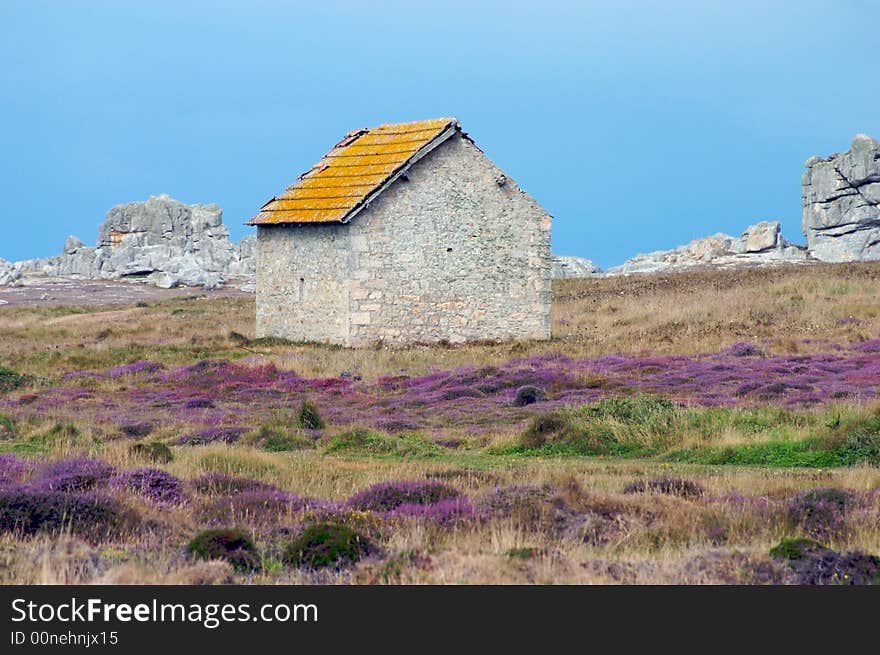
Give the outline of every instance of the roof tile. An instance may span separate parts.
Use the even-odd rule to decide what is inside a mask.
[[[342,222],[424,149],[453,126],[457,127],[457,122],[453,117],[400,124],[388,124],[369,129],[351,131],[309,171],[303,175],[280,195],[269,200],[248,223],[252,225],[327,222]]]

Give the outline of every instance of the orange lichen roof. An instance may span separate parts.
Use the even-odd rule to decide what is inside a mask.
[[[386,124],[376,128],[351,131],[309,171],[304,174],[282,194],[269,200],[247,224],[253,225],[267,225],[297,223],[343,222],[376,195],[422,151],[446,138],[458,124],[455,118],[443,118],[400,124]]]

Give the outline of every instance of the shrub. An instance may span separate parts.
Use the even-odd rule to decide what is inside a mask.
[[[344,452],[367,452],[377,454],[389,453],[394,451],[394,447],[390,440],[384,435],[361,428],[356,428],[332,436],[326,448],[327,453]]]
[[[541,388],[527,385],[517,389],[516,394],[512,402],[513,406],[521,407],[540,402],[546,401],[547,397],[546,392]]]
[[[429,504],[422,504],[406,503],[398,506],[389,513],[391,517],[417,518],[444,526],[449,526],[474,520],[478,515],[477,511],[466,497],[460,497],[442,500]]]
[[[208,473],[195,479],[190,483],[197,492],[208,495],[232,495],[255,491],[271,491],[276,492],[281,491],[270,484],[257,480],[249,478],[217,473]]]
[[[787,563],[793,575],[793,583],[804,585],[871,585],[880,583],[880,558],[860,551],[854,551],[843,554],[828,548],[813,540],[804,538],[786,538],[770,551],[771,557],[783,560]]]
[[[310,430],[319,430],[325,428],[325,423],[321,417],[317,406],[310,399],[303,399],[297,415],[297,423],[300,428]]]
[[[276,432],[268,436],[262,444],[263,449],[269,452],[285,452],[297,450],[309,449],[314,447],[313,442],[304,436],[287,433],[280,433]]]
[[[381,482],[365,489],[352,496],[347,502],[350,507],[361,510],[382,511],[391,511],[403,505],[430,505],[445,500],[456,498],[460,496],[460,492],[454,488],[441,482],[431,481],[411,481],[407,482]]]
[[[295,495],[272,489],[257,489],[228,496],[219,497],[201,506],[196,514],[200,519],[213,525],[246,524],[250,525],[276,523],[281,519],[305,507],[305,501]]]
[[[145,421],[140,422],[134,422],[121,424],[119,427],[120,432],[124,435],[133,438],[142,438],[152,433],[155,428],[155,424]]]
[[[480,514],[489,518],[502,518],[511,521],[521,529],[532,532],[537,531],[558,533],[566,524],[573,512],[560,495],[547,485],[522,484],[502,486],[498,487],[476,500],[477,509]]]
[[[170,448],[164,443],[157,441],[153,441],[148,443],[143,442],[132,444],[129,450],[133,456],[145,458],[157,463],[170,463],[173,459],[173,454]]]
[[[237,442],[242,435],[248,431],[247,428],[231,426],[217,426],[204,429],[198,433],[182,436],[176,442],[177,445],[202,445],[217,442],[221,442],[229,444]]]
[[[22,482],[32,469],[31,461],[20,458],[12,454],[0,454],[0,487],[2,487]]]
[[[661,396],[645,395],[637,395],[633,396],[615,396],[604,399],[595,404],[583,408],[586,414],[595,418],[604,419],[612,419],[628,424],[651,425],[658,423],[667,423],[675,413],[676,405],[670,400]]]
[[[695,482],[683,479],[663,477],[649,480],[641,480],[631,483],[624,488],[623,493],[628,494],[652,492],[677,496],[684,498],[696,498],[701,496],[704,492],[703,488]]]
[[[342,566],[346,564],[356,562],[369,552],[371,545],[367,538],[349,526],[333,523],[325,522],[309,526],[295,539],[286,546],[283,556],[283,561],[292,566],[313,569]]]
[[[205,530],[196,535],[187,545],[188,550],[196,557],[207,560],[225,560],[241,571],[252,571],[260,568],[260,558],[254,543],[242,530],[233,528],[216,528]]]
[[[763,350],[755,344],[748,342],[736,342],[722,352],[733,357],[763,356],[764,354]]]
[[[114,477],[110,481],[111,486],[117,489],[134,492],[152,502],[161,505],[174,505],[183,503],[186,499],[181,481],[174,476],[160,469],[150,468],[142,468],[123,472]]]
[[[448,401],[463,398],[481,398],[485,396],[485,393],[478,389],[459,385],[454,385],[441,390],[440,395],[440,400]]]
[[[16,389],[24,385],[26,381],[25,376],[15,371],[4,366],[0,365],[0,394],[7,393]]]
[[[779,544],[770,550],[770,556],[778,559],[791,560],[801,559],[808,556],[815,551],[825,549],[822,544],[812,539],[806,538],[783,538]]]
[[[570,428],[570,421],[568,417],[559,412],[554,412],[543,414],[533,417],[529,425],[520,437],[520,443],[524,448],[531,449],[538,448],[544,445],[553,438],[557,436]]]
[[[91,490],[106,483],[115,472],[115,468],[104,461],[81,457],[68,460],[64,460],[45,465],[37,474],[32,484],[41,489],[52,491],[79,492]]]
[[[73,533],[92,540],[113,536],[135,524],[136,516],[113,498],[94,492],[78,494],[21,487],[16,487],[0,491],[0,532],[20,532],[30,536],[43,531],[51,533],[67,529]]]
[[[873,465],[880,465],[880,419],[876,418],[860,421],[842,432],[824,440],[823,445],[833,451],[844,465],[852,465],[860,463],[867,463]]]
[[[199,409],[212,408],[215,406],[213,400],[207,397],[197,397],[186,400],[184,404],[184,409]]]
[[[297,431],[288,427],[283,420],[274,420],[263,424],[253,437],[253,441],[259,443],[264,450],[271,452],[282,452],[314,448],[314,442]]]
[[[799,494],[788,503],[787,514],[790,521],[804,529],[807,534],[814,538],[826,540],[839,535],[846,530],[846,512],[852,501],[852,495],[847,491],[831,488],[808,490]]]
[[[338,434],[331,438],[326,448],[326,453],[361,453],[379,455],[396,455],[404,457],[432,457],[443,451],[439,445],[419,434],[404,434],[391,436],[361,428],[355,428]]]
[[[418,431],[421,427],[418,421],[406,417],[396,416],[388,416],[377,419],[372,423],[374,427],[383,432],[395,434],[405,432],[413,432]]]

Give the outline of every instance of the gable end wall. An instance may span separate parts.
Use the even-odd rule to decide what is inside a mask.
[[[449,341],[454,343],[484,339],[544,339],[550,337],[550,216],[468,140],[456,135],[408,170],[407,179],[397,181],[351,222],[352,274],[349,309],[351,318],[349,345],[361,346],[377,342],[397,343]]]

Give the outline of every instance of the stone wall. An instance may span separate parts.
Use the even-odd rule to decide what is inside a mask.
[[[258,334],[363,346],[378,342],[395,343],[546,338],[550,337],[550,216],[468,140],[456,135],[416,164],[348,224],[260,228],[257,284]],[[299,295],[294,287],[302,276],[305,293]]]
[[[350,269],[349,252],[349,226],[336,224],[259,227],[257,236],[256,337],[276,336],[296,341],[315,341],[347,344],[349,336],[348,306]]]

